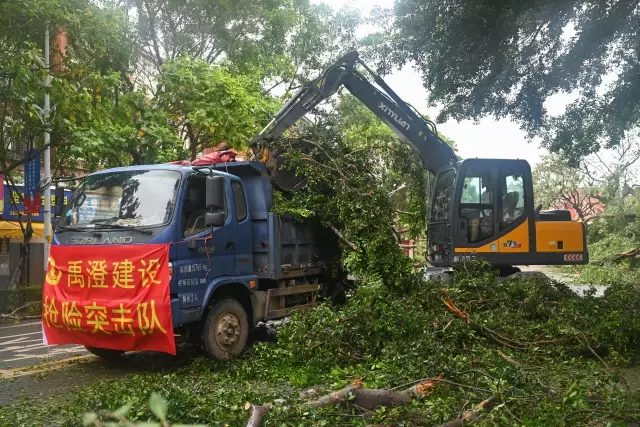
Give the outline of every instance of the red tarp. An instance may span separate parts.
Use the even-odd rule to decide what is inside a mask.
[[[173,164],[187,166],[200,166],[223,163],[230,162],[234,162],[237,154],[234,150],[225,150],[206,154],[199,159],[194,160],[193,162],[186,160],[181,160],[170,162],[168,163]]]
[[[132,245],[76,246],[52,246],[44,287],[42,321],[47,344],[78,344],[94,347],[129,351],[152,350],[176,354],[169,291],[170,281],[168,261],[169,244],[137,244]]]

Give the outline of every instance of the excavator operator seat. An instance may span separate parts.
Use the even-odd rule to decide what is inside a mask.
[[[517,217],[519,216],[516,210],[520,195],[517,191],[513,191],[504,195],[502,202],[502,220],[505,224],[509,224],[511,222]]]

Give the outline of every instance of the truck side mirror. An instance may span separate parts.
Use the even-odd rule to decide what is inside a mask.
[[[222,227],[225,222],[225,213],[222,211],[218,211],[216,212],[207,212],[205,215],[205,227]]]
[[[55,200],[54,213],[54,217],[59,217],[62,215],[64,208],[64,188],[60,186],[57,186],[55,190]]]
[[[224,211],[225,202],[224,197],[224,178],[220,176],[206,176],[206,207],[209,212]]]

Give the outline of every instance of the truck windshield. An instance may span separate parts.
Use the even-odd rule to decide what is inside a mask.
[[[61,226],[88,227],[111,226],[115,227],[124,226],[130,227],[162,225],[169,222],[174,209],[181,176],[179,172],[167,170],[137,170],[99,174],[87,177],[73,196],[69,205],[59,224]]]

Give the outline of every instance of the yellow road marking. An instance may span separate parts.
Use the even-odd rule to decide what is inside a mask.
[[[39,364],[25,367],[21,367],[4,370],[0,370],[0,377],[7,378],[14,378],[24,376],[32,375],[40,373],[58,370],[70,366],[73,362],[84,363],[98,358],[93,355],[81,355],[77,356],[43,362]]]

